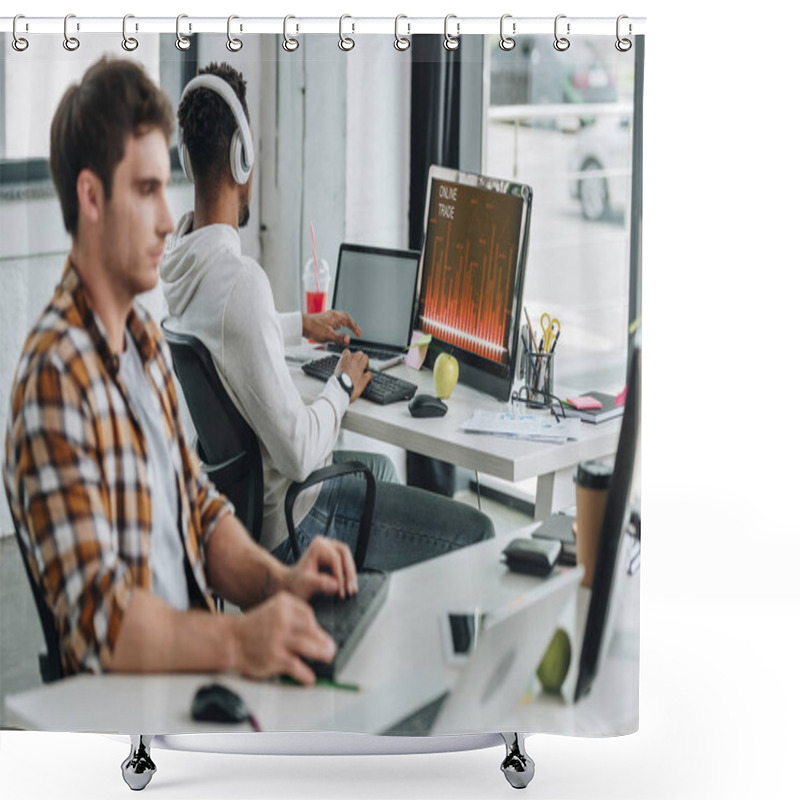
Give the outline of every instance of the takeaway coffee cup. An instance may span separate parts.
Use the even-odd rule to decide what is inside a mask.
[[[575,526],[577,563],[584,566],[583,586],[588,588],[592,586],[600,536],[608,492],[614,465],[604,461],[588,461],[579,464],[574,478],[576,486],[576,521]]]

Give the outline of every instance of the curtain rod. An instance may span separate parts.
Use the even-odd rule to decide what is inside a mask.
[[[502,17],[462,17],[452,14],[445,17],[358,17],[347,15],[341,17],[310,17],[300,16],[278,17],[203,17],[182,14],[178,17],[139,17],[127,14],[124,20],[125,36],[131,36],[136,33],[177,33],[180,37],[198,33],[219,33],[231,35],[268,34],[300,35],[305,34],[388,34],[399,36],[418,34],[438,34],[454,38],[461,35],[498,34],[505,38],[526,34],[549,33],[559,37],[575,35],[615,35],[623,37],[645,33],[645,17],[571,17],[563,14],[556,17],[516,17],[506,14]],[[80,34],[123,33],[123,17],[86,17],[70,14],[65,17],[41,17],[20,15],[13,17],[0,17],[0,32],[16,32],[17,36],[44,34],[61,34],[65,37]]]

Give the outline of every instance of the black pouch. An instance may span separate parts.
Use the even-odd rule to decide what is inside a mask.
[[[562,543],[557,540],[549,540],[523,539],[519,538],[512,541],[503,552],[508,568],[513,571],[520,572],[540,577],[549,575],[558,559],[562,548]]]

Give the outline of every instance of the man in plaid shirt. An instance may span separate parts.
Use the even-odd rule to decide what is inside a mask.
[[[11,510],[25,546],[25,557],[55,618],[65,673],[113,671],[232,671],[258,678],[285,673],[306,684],[315,677],[302,658],[330,661],[336,646],[315,620],[307,600],[319,591],[344,596],[357,592],[355,568],[349,548],[333,540],[317,539],[295,567],[287,567],[256,545],[202,472],[182,433],[169,351],[155,323],[133,302],[137,294],[156,287],[165,238],[174,228],[166,200],[173,115],[167,98],[133,61],[101,59],[65,93],[52,121],[50,167],[72,244],[60,285],[27,339],[13,383],[3,476]],[[246,610],[242,615],[215,614],[210,590]]]

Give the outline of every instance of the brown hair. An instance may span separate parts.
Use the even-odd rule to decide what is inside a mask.
[[[131,60],[103,58],[91,66],[78,84],[71,85],[63,95],[52,121],[50,135],[50,170],[60,201],[65,227],[70,234],[76,235],[78,222],[77,176],[87,167],[101,179],[106,199],[111,197],[113,172],[123,157],[128,136],[141,136],[153,127],[160,129],[169,143],[174,124],[171,105],[163,91],[153,83],[139,64]]]
[[[194,175],[197,181],[215,184],[225,175],[230,173],[230,143],[237,126],[236,120],[226,101],[212,90],[201,87],[193,90],[183,98],[178,109],[178,118],[182,139],[188,151]],[[197,73],[215,75],[226,81],[233,89],[243,108],[249,123],[249,113],[246,101],[246,83],[241,73],[227,64],[212,63]]]

